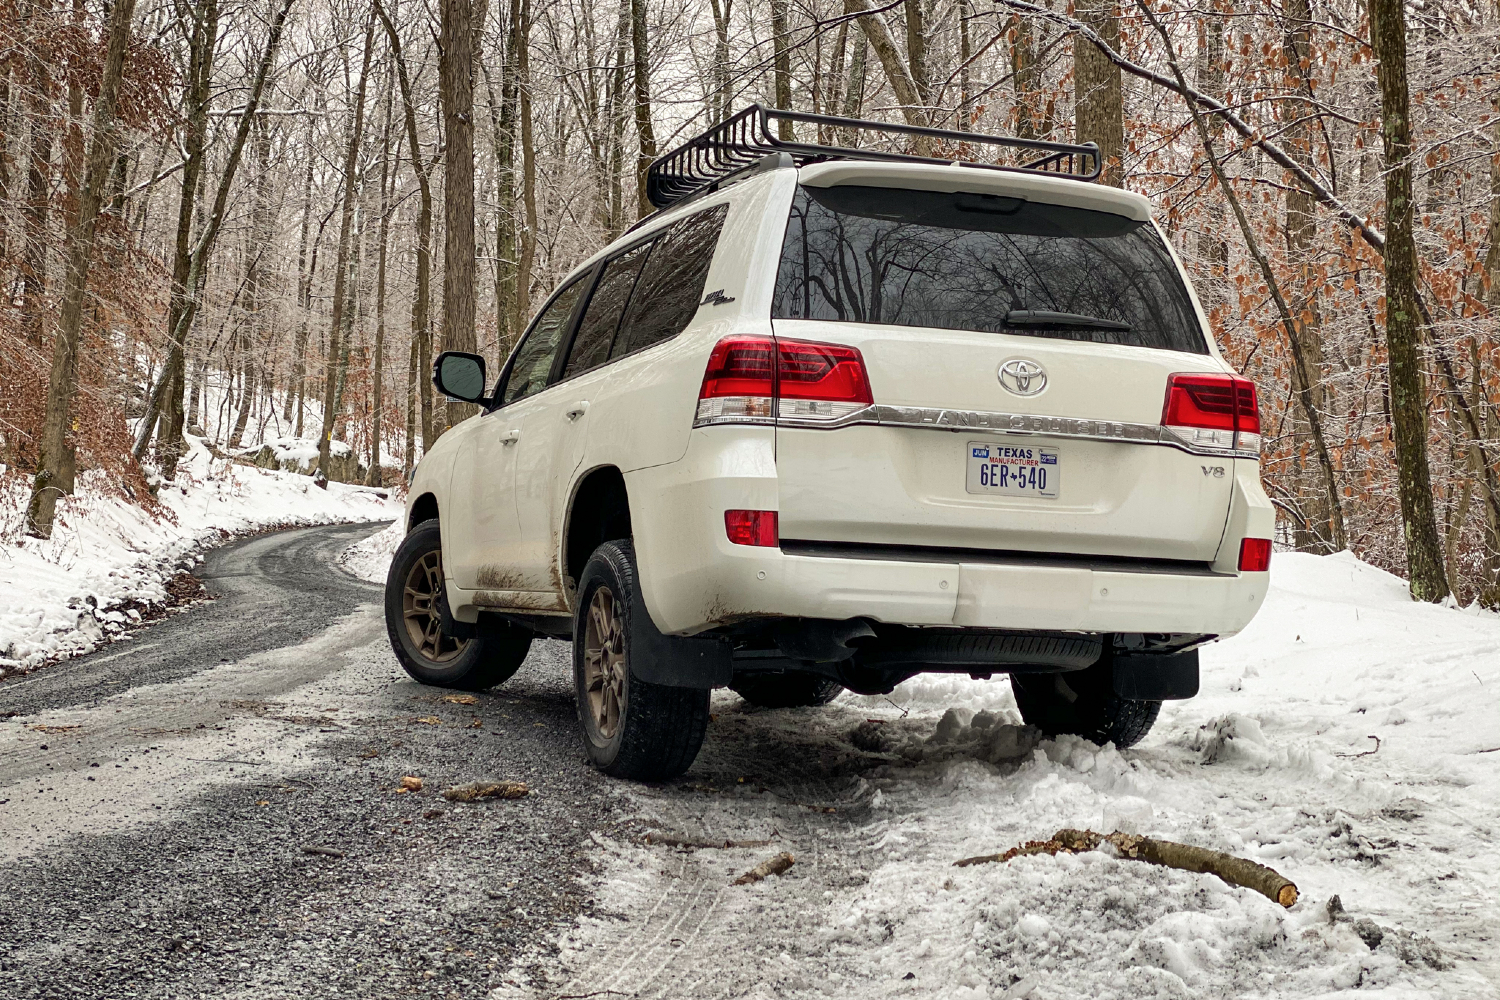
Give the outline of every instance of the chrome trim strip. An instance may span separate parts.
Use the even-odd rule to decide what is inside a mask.
[[[832,429],[854,425],[869,425],[918,428],[953,431],[979,431],[1168,446],[1190,454],[1226,458],[1259,458],[1259,451],[1195,448],[1177,438],[1160,425],[1041,415],[875,404],[835,420],[807,420],[781,417],[779,426],[802,428]]]

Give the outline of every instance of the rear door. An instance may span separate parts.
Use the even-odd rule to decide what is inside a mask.
[[[1219,372],[1171,255],[1153,225],[1109,213],[1025,202],[1016,198],[860,187],[801,188],[796,196],[778,278],[773,320],[778,339],[837,343],[861,350],[875,404],[867,422],[832,430],[778,425],[777,460],[781,487],[780,532],[784,539],[1210,561],[1218,548],[1230,500],[1231,461],[1155,444],[1167,383],[1173,372]]]

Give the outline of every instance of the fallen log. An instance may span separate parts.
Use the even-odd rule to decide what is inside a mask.
[[[517,799],[529,795],[529,787],[522,781],[500,781],[498,782],[477,782],[466,785],[451,787],[443,791],[442,795],[447,800],[457,802],[471,802],[486,798]]]
[[[1298,899],[1298,890],[1294,883],[1272,869],[1249,860],[1209,849],[1125,833],[1100,834],[1090,830],[1063,829],[1056,832],[1050,840],[1031,841],[998,854],[967,858],[953,863],[959,867],[995,862],[1004,863],[1015,857],[1039,854],[1078,853],[1095,850],[1106,842],[1112,845],[1121,857],[1191,872],[1212,874],[1229,884],[1251,889],[1289,909]]]
[[[790,853],[782,852],[746,872],[733,881],[731,885],[744,885],[760,881],[771,875],[780,875],[791,868],[794,863],[794,857]]]

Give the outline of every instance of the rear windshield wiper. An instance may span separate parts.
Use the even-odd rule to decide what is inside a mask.
[[[1128,331],[1132,329],[1130,324],[1104,318],[1075,313],[1039,310],[1013,309],[1008,311],[1004,319],[1005,325],[1024,327],[1073,327]]]

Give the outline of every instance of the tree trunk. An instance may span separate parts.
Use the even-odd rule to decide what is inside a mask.
[[[1016,133],[1021,139],[1039,139],[1051,132],[1042,101],[1040,73],[1032,24],[1025,16],[1018,16],[1014,29],[1015,33],[1011,48],[1014,98],[1016,103]]]
[[[369,18],[366,23],[361,70],[354,98],[353,117],[350,125],[343,168],[340,231],[336,258],[332,306],[326,359],[323,416],[318,445],[318,471],[325,481],[329,475],[331,446],[340,393],[340,369],[344,366],[345,351],[342,342],[347,305],[349,260],[355,209],[358,156],[363,132],[365,99],[373,46],[374,18]]]
[[[1427,453],[1426,395],[1421,371],[1420,346],[1423,334],[1417,303],[1418,266],[1414,242],[1411,167],[1412,150],[1406,63],[1406,25],[1402,0],[1371,0],[1372,39],[1378,62],[1385,169],[1386,238],[1384,255],[1386,276],[1386,337],[1389,360],[1389,383],[1410,591],[1415,600],[1437,602],[1449,595],[1434,507]]]
[[[114,157],[117,126],[116,107],[136,0],[116,0],[110,14],[108,48],[93,118],[93,137],[72,231],[67,236],[67,259],[62,304],[49,379],[41,445],[41,459],[28,509],[28,532],[44,539],[51,536],[58,492],[56,484],[65,474],[64,463],[71,465],[72,452],[67,441],[73,397],[77,388],[77,354],[97,221],[105,183]]]
[[[386,31],[395,63],[402,96],[409,156],[419,188],[419,201],[417,219],[415,292],[411,315],[412,339],[417,351],[421,433],[424,455],[436,441],[433,414],[432,386],[429,379],[420,375],[430,370],[431,354],[430,299],[431,267],[431,246],[433,207],[428,163],[424,163],[417,126],[416,107],[399,33],[380,1],[376,0],[374,10]]]
[[[1079,143],[1094,142],[1098,144],[1104,171],[1100,181],[1117,187],[1123,186],[1123,156],[1124,152],[1122,87],[1120,68],[1093,44],[1081,38],[1074,38],[1075,137]],[[1091,28],[1112,48],[1118,51],[1120,44],[1119,12],[1116,0],[1080,0],[1074,5],[1077,19]]]
[[[501,77],[501,90],[498,108],[488,72],[484,75],[489,89],[490,109],[497,174],[496,185],[496,227],[495,302],[498,360],[502,365],[521,331],[515,327],[515,305],[517,274],[517,245],[515,143],[517,49],[519,32],[520,0],[510,0]]]
[[[730,117],[732,113],[731,67],[728,40],[732,0],[710,0],[715,26],[715,44],[714,83],[716,104],[710,116],[716,123]]]
[[[380,216],[379,220],[376,277],[376,321],[371,376],[372,411],[371,426],[371,459],[366,480],[367,485],[383,486],[381,467],[382,428],[384,411],[384,362],[387,265],[389,226],[391,212],[390,193],[392,179],[390,167],[390,141],[392,122],[392,81],[388,75],[382,129],[380,173]]]
[[[1222,203],[1214,199],[1208,208],[1209,223],[1199,237],[1199,255],[1209,267],[1209,277],[1202,287],[1204,305],[1210,312],[1224,303],[1227,291],[1229,255],[1229,244],[1226,238],[1226,219]],[[1199,37],[1199,62],[1198,85],[1201,90],[1217,100],[1226,97],[1225,70],[1224,18],[1212,10],[1202,24]],[[1217,149],[1223,134],[1223,125],[1217,115],[1207,123],[1213,143]]]
[[[409,486],[415,464],[415,455],[417,400],[417,385],[419,341],[414,337],[409,341],[406,387],[406,404],[405,441],[403,453],[403,482]]]
[[[791,110],[791,77],[789,51],[787,4],[786,0],[770,0],[773,38],[773,70],[775,103],[776,109]],[[778,121],[778,137],[783,141],[795,141],[793,122],[783,119]],[[906,0],[910,3],[916,0]]]
[[[909,68],[903,60],[882,14],[871,10],[868,0],[844,0],[846,15],[857,17],[860,27],[882,65],[908,125],[923,126],[928,122],[920,109],[922,102]],[[916,144],[919,154],[925,155],[927,143],[920,141]]]
[[[1319,279],[1312,265],[1316,239],[1316,202],[1309,193],[1290,187],[1285,197],[1286,243],[1291,265],[1297,271],[1288,305],[1295,320],[1293,335],[1297,336],[1313,382],[1302,393],[1300,366],[1292,366],[1293,392],[1298,404],[1293,422],[1294,442],[1294,483],[1302,521],[1293,528],[1294,546],[1300,551],[1325,553],[1331,550],[1333,536],[1327,499],[1338,489],[1327,490],[1316,464],[1304,462],[1303,444],[1309,437],[1309,418],[1299,402],[1305,396],[1321,413],[1327,410],[1326,393],[1322,378],[1323,356],[1318,297]],[[1284,8],[1286,28],[1282,46],[1288,67],[1288,82],[1300,92],[1308,92],[1311,86],[1303,62],[1312,59],[1308,0],[1287,0]],[[1285,138],[1291,155],[1307,169],[1312,169],[1312,125],[1302,119],[1314,110],[1302,101],[1286,101],[1280,109],[1286,124]]]
[[[168,354],[165,372],[167,398],[157,431],[157,458],[163,478],[173,479],[183,448],[185,372],[185,342],[191,326],[188,301],[195,290],[188,287],[192,268],[192,235],[198,189],[206,151],[213,60],[217,34],[218,0],[207,0],[196,9],[190,37],[187,106],[187,130],[174,260],[167,315]],[[149,405],[142,430],[149,434],[148,425],[157,407]],[[141,458],[147,438],[137,437],[136,458]]]
[[[924,109],[924,115],[931,105],[931,84],[928,67],[924,0],[904,0],[905,25],[908,63],[917,97]]]
[[[474,213],[473,113],[473,50],[472,9],[470,0],[441,0],[440,94],[446,139],[444,201],[443,350],[474,352],[476,338],[474,284],[476,275]],[[473,404],[449,401],[444,426],[452,427],[477,411]]]
[[[271,229],[270,125],[262,116],[255,123],[255,147],[256,181],[245,287],[246,311],[249,317],[250,334],[241,336],[240,341],[244,346],[244,365],[245,391],[228,445],[229,450],[238,449],[259,394],[257,390],[260,379],[258,360],[265,352],[269,335],[269,312],[262,263],[263,254],[273,237]]]
[[[853,51],[850,61],[844,91],[842,115],[849,118],[859,118],[862,114],[867,66],[868,39],[862,30],[852,38]],[[854,136],[850,135],[841,140],[846,144],[851,145],[856,141]]]
[[[300,227],[297,279],[298,280],[296,303],[299,315],[298,329],[294,340],[291,371],[282,419],[290,425],[295,402],[297,419],[295,433],[300,437],[305,389],[305,355],[308,337],[311,287],[313,272],[309,264],[309,239],[312,217],[312,185],[315,165],[318,158],[313,154],[315,117],[308,116],[305,152],[307,160],[303,177],[302,217]],[[312,250],[315,262],[316,248]]]
[[[645,0],[631,0],[631,33],[634,64],[633,76],[635,104],[635,118],[639,140],[639,152],[637,160],[638,200],[638,218],[644,218],[654,210],[646,194],[647,169],[656,157],[657,149],[653,126],[649,82],[649,55],[647,37]]]
[[[517,78],[522,148],[522,195],[525,223],[522,234],[517,277],[517,330],[523,329],[530,315],[530,298],[533,266],[535,257],[538,220],[536,196],[536,169],[529,67],[529,34],[531,23],[531,0],[521,0],[520,31],[518,42]]]
[[[51,98],[53,85],[50,70],[51,50],[46,40],[50,32],[38,32],[35,41],[26,49],[25,62],[30,85],[26,99],[30,121],[30,145],[27,176],[27,195],[22,207],[24,240],[21,271],[23,327],[31,344],[39,349],[44,341],[44,317],[46,310],[47,261],[49,244],[48,223],[51,189],[53,115]],[[51,5],[34,2],[28,5],[28,19],[45,16]]]

